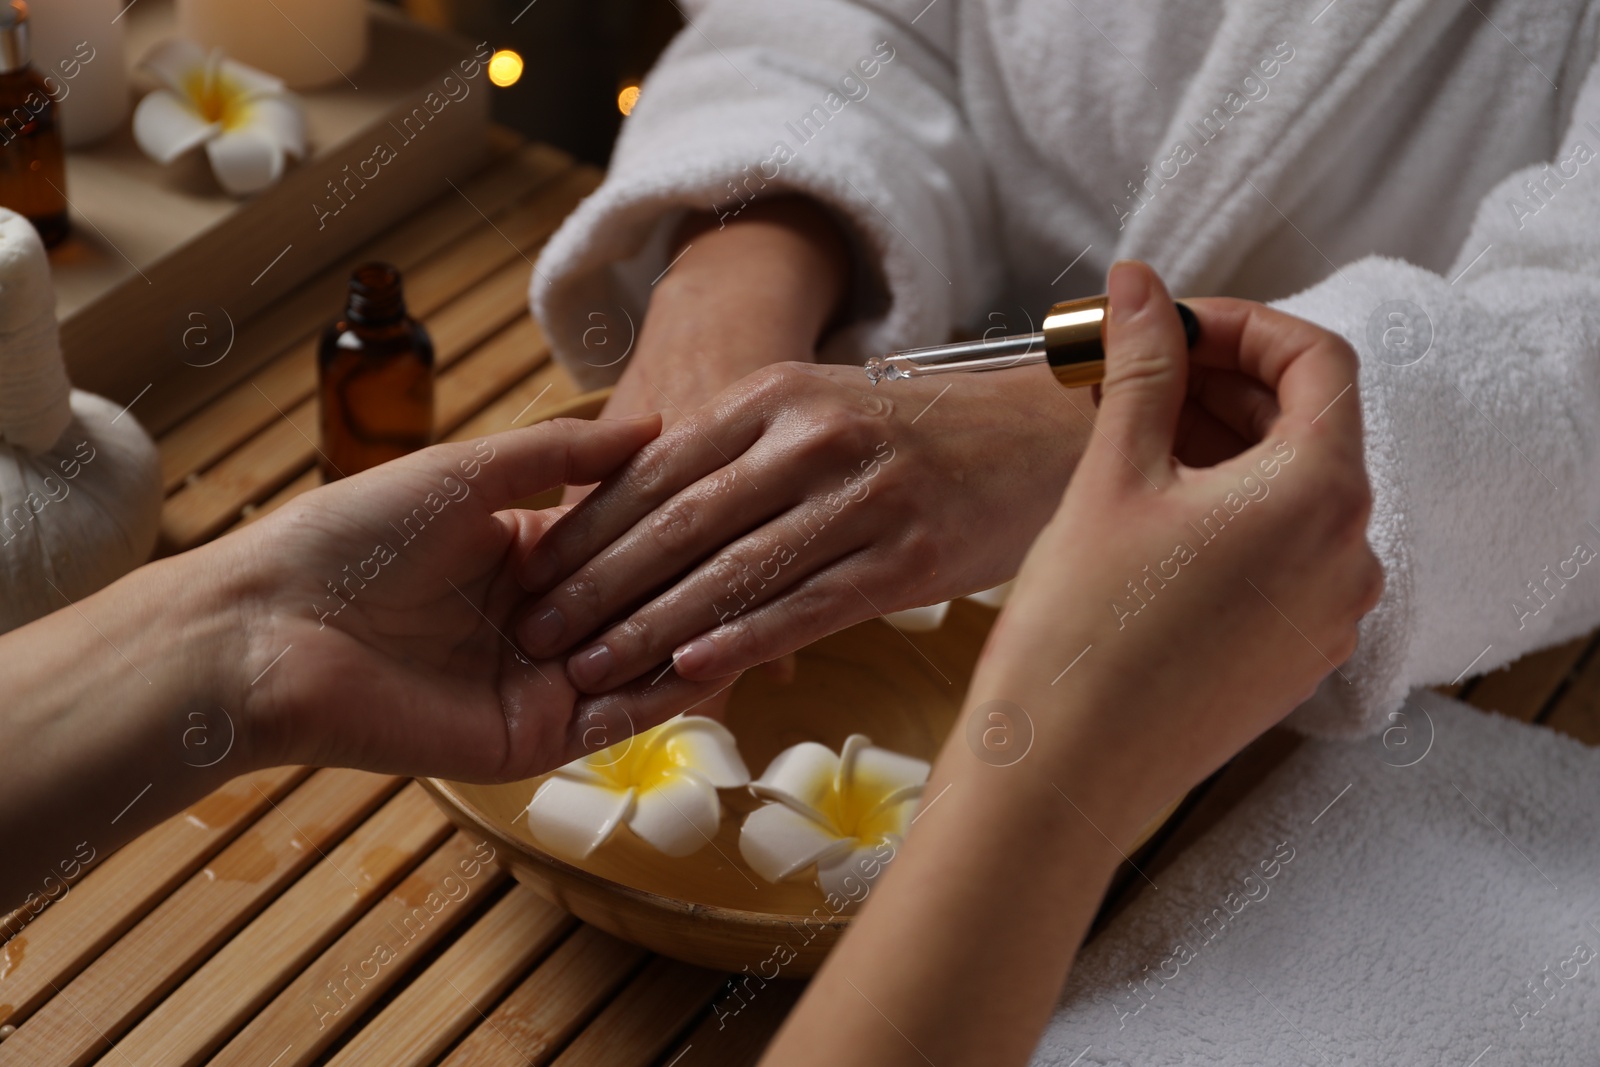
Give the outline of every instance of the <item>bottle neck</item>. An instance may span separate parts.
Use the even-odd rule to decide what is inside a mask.
[[[369,326],[389,326],[403,321],[407,315],[401,279],[398,271],[388,264],[370,263],[357,268],[351,275],[345,314],[346,319],[355,324]]]

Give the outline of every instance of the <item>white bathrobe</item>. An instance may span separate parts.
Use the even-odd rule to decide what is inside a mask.
[[[1487,670],[1600,623],[1600,0],[787,0],[725,0],[684,6],[691,21],[647,80],[604,183],[548,243],[532,282],[532,303],[560,358],[586,385],[604,383],[666,260],[667,233],[687,209],[731,216],[758,194],[797,189],[830,206],[851,236],[858,262],[852,326],[831,340],[825,357],[842,361],[946,338],[953,326],[1027,328],[1052,301],[1103,290],[1104,271],[1118,256],[1148,259],[1178,294],[1260,298],[1343,334],[1363,357],[1360,385],[1375,509],[1368,535],[1387,572],[1386,594],[1362,625],[1359,652],[1291,721],[1313,734],[1352,735],[1379,728],[1412,688]]]

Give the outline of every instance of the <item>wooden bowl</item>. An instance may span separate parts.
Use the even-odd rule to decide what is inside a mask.
[[[848,924],[848,916],[833,913],[812,882],[768,883],[745,864],[737,846],[742,817],[760,803],[743,790],[722,790],[723,820],[709,845],[684,858],[667,857],[625,833],[619,833],[581,864],[570,863],[540,849],[521,817],[540,779],[494,785],[467,784],[427,778],[423,784],[457,824],[491,842],[516,879],[583,920],[618,937],[690,963],[737,972],[747,967],[768,977],[778,963],[787,978],[812,974]],[[734,688],[725,719],[752,774],[757,776],[781,750],[804,740],[818,741],[837,751],[850,733],[865,733],[878,745],[932,761],[956,720],[979,652],[996,612],[960,600],[937,631],[906,635],[877,619],[827,637],[800,651],[794,681],[781,684],[760,671],[749,672]],[[591,417],[603,400],[584,397],[560,408],[561,414]],[[1154,818],[1141,835],[1141,842],[1170,815],[1171,808]]]

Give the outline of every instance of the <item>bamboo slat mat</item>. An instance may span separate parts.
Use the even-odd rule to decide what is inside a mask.
[[[294,1067],[317,1064],[695,1067],[753,1063],[801,991],[799,983],[780,981],[734,999],[731,977],[651,955],[571,918],[510,880],[440,813],[414,782],[353,771],[281,768],[241,777],[104,860],[0,950],[0,1067],[97,1064],[101,1067],[189,1067],[200,1064]],[[351,264],[383,257],[405,270],[409,302],[435,338],[439,363],[437,401],[440,436],[461,439],[526,423],[578,398],[525,309],[532,255],[600,176],[551,149],[502,142],[486,170],[240,327],[230,374],[203,407],[184,418],[177,398],[152,396],[140,415],[159,428],[165,488],[161,552],[181,552],[267,511],[320,482],[315,467],[314,338],[339,303]],[[1600,641],[1586,637],[1451,690],[1471,703],[1600,743]],[[1152,874],[1215,822],[1295,746],[1295,737],[1275,729],[1201,787],[1134,860]],[[1144,882],[1125,869],[1101,918],[1126,905]],[[458,889],[438,910],[417,909],[453,872]]]

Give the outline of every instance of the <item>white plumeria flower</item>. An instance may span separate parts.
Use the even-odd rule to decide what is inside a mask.
[[[903,632],[924,632],[939,629],[948,613],[951,601],[946,601],[931,605],[901,610],[884,616],[885,620]],[[963,598],[992,609],[998,610],[1004,605],[1012,590],[1015,578],[1000,585],[971,594]]]
[[[903,841],[930,771],[928,762],[874,746],[866,735],[855,734],[848,737],[839,755],[818,742],[803,742],[780,753],[749,788],[755,796],[772,801],[750,814],[741,826],[740,853],[756,872],[773,883],[793,878],[815,865],[817,884],[824,894],[858,904],[870,882],[880,875]]]
[[[158,163],[167,164],[203,144],[213,172],[221,185],[231,195],[246,195],[270,186],[283,174],[288,158],[302,159],[306,153],[305,121],[297,103],[279,79],[224,57],[219,49],[209,52],[193,42],[176,38],[157,45],[140,64],[166,86],[143,97],[133,115],[133,133],[140,148]]]
[[[625,741],[572,762],[548,774],[525,810],[530,831],[541,845],[566,859],[583,860],[626,825],[633,834],[669,856],[687,856],[709,842],[719,827],[721,807],[717,789],[745,786],[751,779],[730,732],[722,724],[703,716],[679,716]]]

